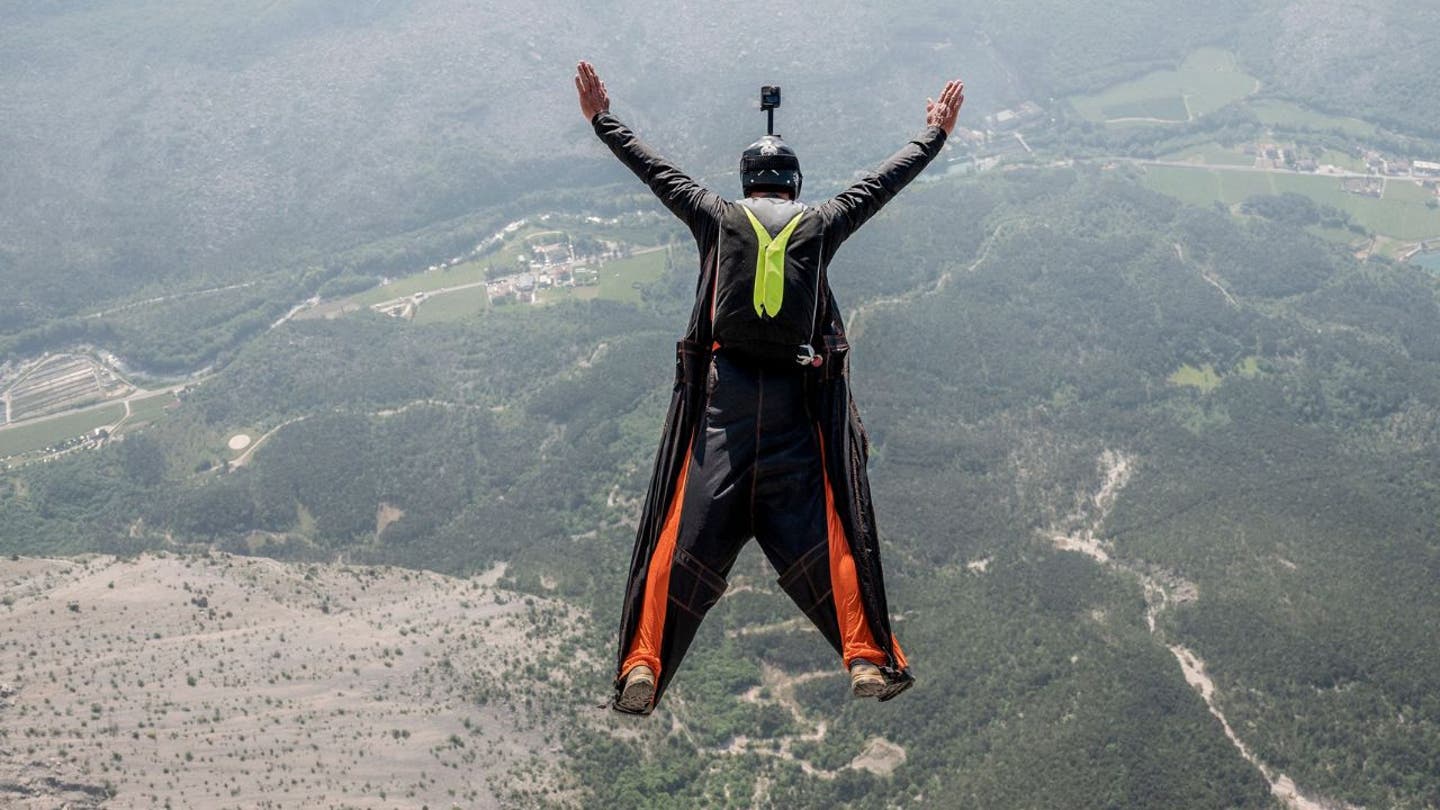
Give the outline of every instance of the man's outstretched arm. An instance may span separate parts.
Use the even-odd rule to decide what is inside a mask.
[[[591,122],[597,135],[627,167],[646,183],[667,208],[690,227],[697,236],[717,219],[724,205],[722,198],[698,184],[676,166],[661,156],[642,141],[610,112],[608,92],[592,66],[583,61],[578,64],[575,79],[582,114]]]
[[[830,223],[831,250],[857,230],[921,172],[939,153],[955,124],[964,100],[964,83],[957,79],[947,83],[938,101],[927,99],[926,111],[927,129],[888,159],[873,173],[866,176],[833,198],[817,207]]]

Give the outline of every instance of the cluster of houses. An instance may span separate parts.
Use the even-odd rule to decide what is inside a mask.
[[[491,280],[487,283],[487,293],[491,302],[510,301],[533,304],[537,291],[557,287],[595,286],[599,283],[599,271],[588,266],[586,262],[598,261],[622,255],[618,243],[599,240],[600,253],[582,256],[576,254],[573,242],[565,238],[561,241],[531,244],[528,256],[523,256],[519,263],[523,269],[516,273]]]
[[[1003,109],[984,118],[986,129],[996,132],[1007,132],[1012,131],[1042,116],[1044,111],[1038,104],[1032,101],[1026,101],[1013,108]]]
[[[1389,156],[1377,151],[1369,150],[1364,153],[1364,159],[1368,170],[1376,174],[1394,177],[1433,178],[1440,178],[1440,163],[1420,160],[1410,160]]]
[[[594,286],[599,284],[598,265],[611,258],[624,257],[629,248],[622,243],[582,237],[578,243],[560,231],[527,235],[528,244],[513,266],[491,267],[487,280],[430,292],[418,292],[371,305],[371,309],[393,317],[410,319],[423,302],[434,295],[483,285],[491,303],[534,303],[539,292],[549,288]],[[507,239],[530,223],[529,218],[511,222],[466,253],[428,266],[426,272],[443,271],[468,262],[474,262],[502,248]],[[586,220],[594,224],[606,224],[607,220],[591,216]],[[540,222],[548,221],[552,214],[537,217]],[[387,277],[381,283],[386,286],[392,280]],[[612,219],[607,222],[612,225],[618,220]],[[550,241],[543,241],[548,234]]]
[[[1421,160],[1411,160],[1388,155],[1376,150],[1357,150],[1356,157],[1364,163],[1363,171],[1323,164],[1313,158],[1299,157],[1294,149],[1281,144],[1271,143],[1254,143],[1241,146],[1242,153],[1253,158],[1257,168],[1284,169],[1317,174],[1341,176],[1341,188],[1350,194],[1379,198],[1383,195],[1385,179],[1392,178],[1414,180],[1440,197],[1440,163]]]

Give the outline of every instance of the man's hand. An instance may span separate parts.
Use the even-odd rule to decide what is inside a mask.
[[[926,107],[927,125],[938,126],[942,128],[948,137],[952,132],[959,112],[964,102],[964,83],[959,78],[948,82],[941,94],[939,102],[928,98]]]
[[[604,83],[600,78],[591,64],[582,60],[577,64],[577,72],[574,80],[579,96],[579,102],[582,113],[587,120],[592,120],[599,112],[609,112],[609,98]]]

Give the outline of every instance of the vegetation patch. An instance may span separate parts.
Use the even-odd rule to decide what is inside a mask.
[[[127,427],[134,427],[141,423],[150,422],[164,415],[165,411],[178,404],[178,400],[174,393],[167,391],[151,396],[134,399],[130,402],[130,414],[125,423]]]
[[[636,303],[640,301],[639,286],[660,279],[664,271],[666,254],[662,249],[609,262],[600,269],[600,298]]]
[[[1182,96],[1168,96],[1160,98],[1149,98],[1122,102],[1106,106],[1101,110],[1106,121],[1117,121],[1133,120],[1180,123],[1189,119],[1190,113]]]
[[[1283,129],[1295,129],[1321,131],[1334,131],[1353,136],[1368,137],[1376,134],[1377,129],[1374,125],[1355,118],[1335,116],[1320,113],[1290,102],[1273,99],[1257,99],[1246,103],[1250,110],[1266,125]]]
[[[1255,195],[1275,195],[1291,192],[1303,195],[1318,203],[1336,208],[1349,214],[1357,224],[1372,232],[1397,239],[1412,241],[1440,236],[1440,211],[1418,200],[1408,191],[1401,191],[1395,196],[1388,192],[1380,198],[1345,191],[1341,180],[1333,177],[1277,172],[1252,172],[1203,167],[1147,166],[1144,182],[1148,187],[1195,205],[1208,206],[1218,201],[1233,206]],[[1418,188],[1408,181],[1391,181],[1388,186],[1407,186]]]
[[[395,280],[357,295],[351,299],[354,303],[367,306],[420,293],[429,293],[449,287],[485,282],[485,267],[497,265],[496,261],[473,260],[453,266],[430,270]]]
[[[1232,166],[1252,166],[1255,162],[1253,157],[1246,155],[1235,149],[1212,142],[1183,150],[1164,156],[1161,160],[1172,161],[1182,161],[1209,165]]]
[[[1097,94],[1072,98],[1072,104],[1083,117],[1095,121],[1122,123],[1139,119],[1179,123],[1208,114],[1252,94],[1259,85],[1255,79],[1241,70],[1233,53],[1216,48],[1202,48],[1190,54],[1177,69],[1156,71],[1136,79],[1115,85]]]
[[[415,311],[414,322],[422,324],[452,321],[477,316],[489,308],[488,290],[483,286],[466,289],[428,297]]]
[[[1207,363],[1197,367],[1187,364],[1183,365],[1167,378],[1169,382],[1175,385],[1193,387],[1207,393],[1219,386],[1222,380],[1221,375],[1217,373],[1212,364]]]

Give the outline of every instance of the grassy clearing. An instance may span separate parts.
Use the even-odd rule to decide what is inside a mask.
[[[1383,199],[1401,202],[1424,204],[1435,198],[1434,193],[1417,183],[1397,180],[1391,180],[1387,182]]]
[[[420,324],[434,323],[459,320],[476,316],[487,310],[489,306],[487,289],[483,286],[428,297],[415,311],[414,322]]]
[[[1103,117],[1107,120],[1141,119],[1180,123],[1189,120],[1190,113],[1183,98],[1177,95],[1160,98],[1149,98],[1122,102],[1105,106],[1102,110]]]
[[[1291,191],[1307,195],[1319,202],[1336,207],[1351,214],[1355,221],[1370,231],[1403,240],[1416,240],[1440,236],[1440,211],[1427,208],[1423,203],[1391,198],[1388,191],[1385,198],[1379,199],[1344,193],[1335,179],[1312,176],[1268,175],[1274,178],[1278,192]],[[1396,185],[1392,180],[1387,186]]]
[[[664,274],[666,252],[662,249],[649,252],[607,262],[600,270],[600,284],[598,288],[598,297],[612,300],[639,303],[640,295],[637,285],[654,281]]]
[[[1333,116],[1309,110],[1293,103],[1270,99],[1248,101],[1248,106],[1264,124],[1272,127],[1324,131],[1338,131],[1349,135],[1361,137],[1373,136],[1377,130],[1375,126],[1358,119]]]
[[[1144,182],[1151,188],[1195,205],[1209,205],[1217,201],[1232,205],[1242,202],[1251,195],[1294,192],[1349,213],[1358,224],[1375,233],[1401,240],[1412,241],[1440,236],[1440,210],[1429,208],[1409,191],[1400,191],[1398,199],[1387,191],[1386,198],[1378,199],[1345,193],[1336,178],[1282,173],[1243,172],[1218,168],[1148,166]],[[1415,186],[1407,181],[1399,181],[1403,185]],[[1397,185],[1395,180],[1387,185]]]
[[[70,438],[81,436],[97,428],[113,424],[124,416],[124,404],[116,402],[103,406],[32,424],[25,424],[0,430],[0,458],[7,457],[44,449]]]
[[[1367,171],[1367,166],[1363,160],[1347,153],[1331,149],[1326,149],[1320,155],[1318,163],[1332,165],[1348,170],[1363,173]]]
[[[366,306],[422,292],[429,292],[447,287],[485,281],[485,267],[493,262],[472,261],[440,270],[424,272],[396,280],[390,284],[374,288],[352,297],[348,300],[361,305]]]
[[[1219,386],[1221,382],[1221,375],[1216,372],[1212,365],[1207,363],[1198,368],[1187,364],[1182,366],[1167,378],[1170,383],[1177,385],[1197,388],[1203,392],[1208,392]]]
[[[1329,241],[1339,244],[1357,248],[1370,241],[1369,237],[1363,237],[1346,228],[1329,228],[1317,225],[1308,227],[1308,231]]]
[[[172,392],[165,392],[151,396],[131,401],[131,415],[126,421],[126,426],[132,426],[137,423],[153,421],[163,415],[166,409],[178,400]]]
[[[1202,392],[1207,393],[1218,387],[1228,375],[1218,372],[1212,364],[1206,363],[1199,367],[1184,364],[1166,379],[1174,385],[1196,388]],[[1248,379],[1261,375],[1258,356],[1251,355],[1244,358],[1236,364],[1230,373]]]
[[[593,300],[600,297],[600,286],[584,286],[582,287],[567,287],[551,288],[537,292],[537,299],[542,303],[551,303],[566,300]]]
[[[1072,98],[1072,104],[1082,116],[1095,121],[1107,121],[1130,118],[1149,118],[1179,122],[1205,115],[1246,97],[1257,89],[1257,81],[1241,70],[1233,53],[1219,49],[1205,48],[1191,53],[1177,70],[1156,71],[1136,79],[1113,86],[1097,94]]]
[[[1163,166],[1146,166],[1144,183],[1152,189],[1177,198],[1192,205],[1204,206],[1223,199],[1220,183],[1220,173],[1216,171]]]
[[[1255,162],[1254,157],[1246,155],[1234,148],[1228,148],[1213,142],[1182,150],[1162,157],[1163,160],[1189,162],[1206,165],[1227,166],[1252,166]]]
[[[1216,173],[1218,177],[1222,198],[1228,201],[1241,202],[1253,196],[1273,194],[1277,193],[1273,179],[1277,176],[1267,173],[1253,172],[1221,171]]]

